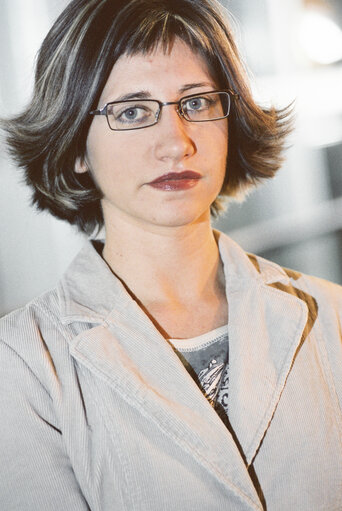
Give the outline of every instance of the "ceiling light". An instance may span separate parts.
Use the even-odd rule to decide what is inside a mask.
[[[304,15],[300,28],[300,32],[299,39],[302,47],[310,59],[314,62],[321,64],[331,64],[342,59],[342,31],[338,25],[331,19],[324,14],[317,10],[308,10]]]

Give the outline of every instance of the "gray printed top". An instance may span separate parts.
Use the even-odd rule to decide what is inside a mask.
[[[197,337],[189,339],[171,339],[169,340],[187,370],[221,418],[227,424],[228,412],[229,363],[228,327],[225,325],[214,330]]]

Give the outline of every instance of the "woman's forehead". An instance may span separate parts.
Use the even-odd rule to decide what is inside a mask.
[[[101,100],[116,100],[111,96],[129,92],[127,89],[140,89],[152,93],[161,90],[169,91],[174,93],[190,89],[189,85],[193,84],[197,86],[201,84],[208,87],[214,87],[215,83],[212,77],[204,57],[194,50],[181,40],[176,39],[173,45],[166,50],[162,45],[157,45],[154,50],[148,53],[123,54],[114,65],[101,96]],[[112,99],[107,99],[109,94]]]

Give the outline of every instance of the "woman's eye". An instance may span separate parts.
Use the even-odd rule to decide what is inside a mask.
[[[136,108],[132,108],[125,111],[121,114],[121,116],[126,118],[126,119],[130,120],[134,119],[138,117],[138,109]]]
[[[129,125],[137,126],[144,125],[153,121],[155,117],[154,111],[149,105],[143,104],[134,104],[130,105],[124,104],[114,104],[108,112],[110,118],[110,122],[112,122],[116,125],[131,124]]]
[[[144,119],[145,117],[149,115],[149,111],[145,108],[136,106],[138,107],[130,107],[124,110],[117,115],[117,120],[120,121],[124,122],[137,121]]]
[[[195,111],[202,110],[209,107],[209,101],[207,98],[203,97],[197,97],[195,98],[191,98],[186,101],[184,105],[185,110],[188,111]]]

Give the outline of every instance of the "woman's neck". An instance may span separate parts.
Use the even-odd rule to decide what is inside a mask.
[[[121,223],[106,225],[106,241],[103,253],[104,258],[114,272],[125,284],[132,293],[144,304],[155,303],[179,303],[189,301],[195,302],[206,296],[217,293],[224,285],[224,278],[216,240],[209,221],[203,221],[188,226],[147,229],[135,228],[131,225],[125,225]]]
[[[106,226],[106,240],[103,256],[113,271],[123,282],[132,296],[139,304],[165,338],[190,338],[201,334],[228,323],[228,312],[224,274],[217,244],[209,221],[181,227],[162,229],[132,229],[132,226],[120,224]]]

